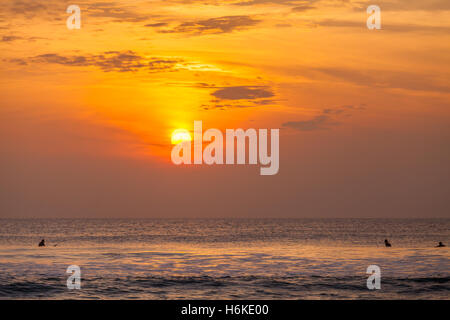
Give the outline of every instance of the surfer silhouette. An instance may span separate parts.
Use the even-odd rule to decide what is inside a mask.
[[[45,239],[42,239],[38,245],[40,247],[44,247],[45,245]]]
[[[392,246],[386,238],[384,241],[386,247],[391,247]]]
[[[445,245],[441,242],[440,241],[436,247],[445,247]]]

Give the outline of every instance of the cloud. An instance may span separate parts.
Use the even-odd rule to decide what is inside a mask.
[[[30,15],[34,16],[38,14],[42,11],[44,11],[48,9],[47,5],[40,1],[24,0],[21,0],[17,1],[12,1],[7,7],[11,13],[17,14]]]
[[[274,97],[274,93],[266,86],[235,86],[218,88],[212,85],[206,85],[198,86],[196,87],[205,88],[212,88],[217,89],[210,94],[215,98],[209,102],[212,104],[200,106],[204,110],[219,109],[240,108],[245,108],[263,106],[272,105],[276,103],[275,99],[269,99]]]
[[[267,98],[275,96],[271,91],[266,88],[268,87],[248,86],[234,86],[232,87],[227,87],[219,89],[211,94],[216,98],[229,100],[252,99]]]
[[[25,65],[27,65],[27,62],[23,59],[10,59],[9,61],[16,64],[24,66]]]
[[[82,16],[86,15],[95,18],[105,18],[113,20],[115,22],[139,22],[144,21],[157,16],[147,13],[143,13],[141,7],[126,5],[125,1],[112,1],[98,2],[91,0],[80,0],[72,4],[80,5]],[[45,19],[56,20],[64,19],[68,16],[66,12],[67,7],[72,3],[61,0],[16,0],[4,5],[4,11],[13,17],[20,16],[24,16],[28,18],[45,17]],[[90,20],[92,24],[93,19]]]
[[[53,20],[57,17],[61,15],[65,15],[66,9],[68,5],[65,1],[57,0],[17,0],[13,1],[3,1],[2,6],[2,14],[4,11],[6,17],[10,20],[17,17],[24,17],[28,19],[32,19],[36,17],[44,18],[49,20]]]
[[[296,5],[301,6],[316,2],[318,0],[244,0],[238,2],[232,3],[235,5],[245,6],[256,5],[271,4],[286,5],[291,5],[289,6]]]
[[[154,17],[154,15],[143,14],[138,11],[137,8],[122,5],[111,2],[99,2],[97,3],[93,3],[87,6],[86,10],[88,15],[92,17],[110,18],[114,20],[114,22],[139,22],[147,20],[152,17]]]
[[[316,7],[309,5],[300,5],[302,6],[297,6],[291,9],[294,12],[304,12],[309,10],[316,9]]]
[[[159,23],[155,23],[143,25],[146,27],[155,27],[155,28],[159,27],[163,27],[168,25],[168,23],[162,22]]]
[[[409,0],[406,2],[403,0],[379,0],[375,3],[381,8],[382,11],[415,11],[419,10],[426,11],[437,11],[450,10],[450,2],[447,0],[429,0],[425,1],[421,0]],[[357,11],[365,10],[371,3],[368,1],[364,2],[354,2],[354,10]]]
[[[287,74],[296,77],[300,75],[308,79],[323,82],[338,82],[367,87],[371,88],[392,89],[401,89],[415,91],[450,93],[450,88],[447,77],[436,73],[416,73],[405,71],[401,71],[382,69],[356,69],[337,67],[318,67],[300,66],[298,67],[293,66],[284,69]]]
[[[202,110],[207,110],[218,109],[223,110],[233,108],[250,108],[254,107],[270,105],[274,105],[277,101],[270,99],[266,99],[268,100],[248,101],[243,100],[237,101],[232,101],[228,103],[220,102],[219,104],[219,100],[212,100],[210,105],[205,104],[201,105]]]
[[[259,23],[260,21],[244,15],[237,16],[227,16],[202,20],[195,21],[191,22],[185,22],[172,29],[166,30],[161,30],[158,32],[165,33],[178,33],[201,34],[211,34],[228,33],[232,32],[236,30],[241,30],[255,25]]]
[[[328,116],[322,114],[317,116],[310,120],[302,121],[291,121],[281,124],[285,127],[291,128],[302,131],[309,131],[327,128],[326,123],[329,118]]]
[[[33,62],[42,63],[59,64],[73,66],[84,66],[89,65],[87,58],[83,56],[75,56],[67,57],[59,55],[59,54],[50,53],[48,54],[44,54],[33,57],[30,60]]]
[[[437,32],[446,34],[450,33],[450,27],[446,26],[432,26],[428,25],[408,24],[390,24],[382,23],[382,28],[381,32],[389,31],[390,32],[410,32],[433,33],[437,33]],[[365,21],[357,21],[341,20],[327,19],[325,20],[313,22],[316,25],[327,27],[357,28],[363,30],[367,30],[367,27]]]
[[[275,25],[275,27],[280,28],[285,28],[292,27],[292,24],[286,23],[279,23]]]
[[[289,121],[282,124],[283,127],[290,128],[301,131],[306,131],[323,130],[328,129],[332,126],[335,126],[341,124],[336,119],[343,116],[350,116],[352,111],[361,110],[366,110],[366,104],[361,104],[359,105],[345,105],[340,107],[323,109],[321,113],[313,118],[309,120]]]
[[[8,36],[4,35],[0,40],[0,42],[12,42],[20,40],[26,41],[33,42],[39,39],[44,39],[46,38],[38,37],[30,37],[16,36],[12,35]]]
[[[173,86],[178,86],[202,89],[215,90],[211,94],[214,98],[210,100],[208,104],[203,104],[199,107],[203,110],[211,110],[216,109],[223,110],[233,108],[248,108],[262,106],[275,105],[277,101],[269,97],[275,96],[267,86],[245,86],[223,87],[218,86],[212,83],[205,83],[199,82],[195,83],[173,82],[167,84]]]
[[[366,105],[365,104],[361,104],[359,105],[344,105],[340,107],[334,108],[329,108],[323,109],[322,113],[324,114],[333,115],[346,115],[350,113],[352,111],[360,110],[364,110],[366,109]]]
[[[245,6],[264,5],[268,4],[271,5],[284,5],[289,6],[306,4],[315,2],[320,0],[166,0],[166,2],[181,4],[187,4],[210,5],[216,5],[214,6],[223,5]]]
[[[17,36],[3,36],[1,40],[3,42],[11,42],[16,40],[20,40],[24,38]]]
[[[176,65],[183,62],[181,59],[174,58],[154,57],[148,58],[138,54],[130,50],[128,51],[110,51],[94,55],[79,55],[65,56],[53,53],[43,54],[28,58],[27,60],[21,59],[22,62],[57,64],[67,66],[75,66],[79,67],[84,66],[94,66],[99,68],[106,72],[116,71],[117,72],[132,72],[140,70],[144,70],[150,72],[158,72],[177,71]],[[18,63],[19,65],[19,59],[13,59],[9,62]]]
[[[408,90],[421,91],[450,92],[450,87],[447,85],[442,85],[428,75],[423,75],[397,71],[379,70],[375,72],[371,70],[363,71],[339,68],[317,68],[316,70],[320,73],[324,74],[336,79],[340,79],[354,84],[372,87],[389,88],[404,89]]]

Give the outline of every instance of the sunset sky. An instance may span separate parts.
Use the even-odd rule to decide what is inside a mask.
[[[0,5],[0,217],[384,217],[450,217],[450,0],[395,0],[370,2],[349,0],[170,0],[161,1],[5,0]],[[276,176],[260,176],[258,166],[175,166],[170,160],[172,132],[177,129],[193,130],[193,120],[202,120],[204,128],[280,128],[280,169]],[[366,8],[372,4],[380,5],[382,30],[368,30]],[[66,9],[71,3],[81,7],[81,30],[68,30]]]

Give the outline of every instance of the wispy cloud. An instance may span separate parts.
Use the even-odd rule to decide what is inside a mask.
[[[226,5],[243,6],[266,5],[266,4],[273,5],[286,5],[290,6],[316,2],[317,0],[166,0],[165,2],[171,3],[184,4],[210,5]]]
[[[450,33],[450,26],[434,26],[430,25],[408,24],[390,24],[382,23],[382,29],[391,32],[416,32],[427,33],[443,33],[447,34]],[[337,20],[333,19],[324,19],[326,20],[317,21],[313,22],[313,25],[327,27],[353,28],[357,28],[363,30],[368,30],[364,21]]]
[[[240,108],[244,108],[262,106],[272,105],[277,102],[273,99],[272,99],[275,95],[271,89],[267,86],[242,86],[220,87],[218,88],[214,86],[204,84],[198,87],[207,88],[213,88],[216,90],[210,94],[215,98],[211,100],[209,105],[201,105],[202,110],[219,109]]]
[[[308,4],[304,4],[304,5],[297,6],[292,8],[291,10],[294,12],[304,12],[309,10],[316,9],[316,7]]]
[[[154,23],[143,25],[146,27],[151,27],[155,28],[168,26],[168,23],[164,22],[160,22],[158,23]]]
[[[150,72],[158,72],[177,71],[176,65],[183,62],[182,60],[177,58],[155,57],[145,57],[133,51],[110,51],[94,55],[71,55],[67,56],[54,53],[43,54],[31,57],[27,59],[12,59],[10,62],[21,64],[32,63],[38,63],[57,64],[67,66],[74,66],[78,67],[87,66],[92,66],[99,67],[102,71],[107,72],[115,71],[118,72],[132,72],[140,70],[144,70]]]
[[[37,1],[27,0],[19,0],[17,1],[13,1],[5,5],[5,10],[17,15],[34,16],[38,15],[42,13],[42,11],[46,11],[50,8],[48,6],[49,4],[43,1],[35,0]],[[50,5],[51,8],[51,2]]]
[[[153,15],[142,13],[135,7],[115,3],[111,2],[99,2],[97,3],[93,3],[87,6],[86,11],[89,16],[94,17],[105,18],[109,18],[116,22],[140,22],[145,21],[156,16]]]
[[[282,126],[287,128],[291,128],[296,130],[303,131],[325,130],[340,124],[338,120],[339,117],[350,116],[352,112],[360,110],[365,110],[366,106],[363,104],[359,105],[346,105],[334,108],[327,108],[322,110],[322,112],[311,119],[306,120],[290,121],[283,123]]]
[[[292,66],[283,68],[284,73],[294,77],[301,76],[311,80],[318,81],[325,83],[330,82],[337,82],[372,88],[391,89],[401,89],[413,91],[417,91],[446,93],[450,93],[450,85],[448,79],[445,74],[435,73],[423,73],[410,71],[368,68],[362,68],[358,69],[339,67],[320,67],[298,66]]]
[[[16,40],[20,40],[24,38],[17,36],[3,36],[1,40],[1,42],[11,42]]]
[[[195,21],[187,22],[182,23],[174,28],[171,29],[161,30],[158,32],[165,33],[185,33],[197,35],[206,34],[212,34],[229,33],[237,30],[241,30],[253,26],[257,24],[261,21],[245,15],[241,15],[237,16],[225,16],[221,17]]]
[[[249,86],[234,86],[232,87],[227,87],[219,89],[211,94],[216,98],[229,100],[256,99],[273,97],[275,95],[267,87]]]
[[[12,35],[6,36],[5,34],[0,40],[0,42],[13,42],[21,40],[22,41],[28,41],[32,42],[37,40],[40,39],[44,39],[46,38],[38,37],[32,37],[18,36]]]
[[[129,4],[125,1],[100,1],[80,0],[72,4],[78,4],[82,11],[82,15],[86,15],[93,18],[103,18],[111,20],[115,22],[141,22],[158,16],[150,13],[143,12],[141,8]],[[13,17],[24,16],[27,18],[44,17],[51,20],[64,20],[66,17],[66,9],[70,3],[66,1],[58,0],[19,0],[15,1],[9,1],[2,9]]]
[[[437,11],[450,10],[450,2],[447,0],[430,0],[426,1],[420,0],[407,0],[409,1],[401,0],[377,0],[376,4],[384,11],[414,11],[418,10],[425,11]],[[355,11],[365,10],[372,2],[368,1],[360,1],[353,4]]]
[[[295,6],[302,6],[317,2],[317,0],[240,0],[242,1],[237,1],[233,3],[234,5],[247,6],[253,5],[272,4],[284,5]]]
[[[314,69],[320,74],[328,76],[332,78],[338,79],[358,85],[373,87],[402,89],[420,91],[450,92],[450,87],[448,83],[444,84],[439,83],[438,79],[435,79],[429,75],[416,74],[408,72],[383,70],[375,72],[372,70],[364,70],[366,71],[340,68],[320,68]]]
[[[293,121],[286,122],[282,124],[284,128],[285,127],[291,128],[302,131],[308,131],[319,130],[328,128],[329,124],[328,122],[329,120],[329,116],[322,114],[321,114],[309,120]]]

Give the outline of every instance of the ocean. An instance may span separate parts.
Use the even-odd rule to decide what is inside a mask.
[[[450,299],[450,247],[436,248],[438,241],[450,245],[450,219],[184,219],[0,219],[0,299]],[[368,290],[366,269],[370,264],[380,267],[381,289]],[[79,266],[81,273],[81,288],[69,290],[65,284],[69,275],[66,271],[70,265]],[[393,247],[386,248],[383,241],[388,238]],[[47,247],[37,247],[43,237]]]

